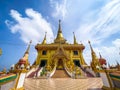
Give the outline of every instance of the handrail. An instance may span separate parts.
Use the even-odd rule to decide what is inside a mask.
[[[69,71],[65,62],[64,65],[65,70],[70,77],[72,77],[72,72]]]
[[[52,71],[50,71],[50,73],[49,77],[52,77],[56,70],[56,65],[57,67],[56,63]]]
[[[95,77],[96,76],[94,72],[94,71],[89,68],[86,68],[86,72],[87,72],[94,76]]]
[[[41,71],[42,73],[43,67],[41,67],[37,74],[37,78],[38,76],[39,78]]]
[[[35,68],[33,68],[28,71],[30,72],[27,72],[26,77],[27,77],[33,72],[37,69]]]

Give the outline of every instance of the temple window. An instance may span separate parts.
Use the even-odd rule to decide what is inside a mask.
[[[42,55],[46,55],[47,53],[46,49],[45,51],[44,49],[42,52]]]
[[[73,51],[74,56],[75,55],[78,55],[78,51]]]
[[[42,59],[40,63],[40,67],[44,67],[47,63],[47,60],[46,59]]]
[[[80,63],[79,59],[75,59],[73,60],[74,64],[75,65],[80,67]]]

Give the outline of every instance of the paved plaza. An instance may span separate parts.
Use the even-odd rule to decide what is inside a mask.
[[[80,79],[64,78],[58,78],[42,79],[26,78],[24,85],[25,89],[26,90],[101,90],[103,84],[101,78],[92,78]]]

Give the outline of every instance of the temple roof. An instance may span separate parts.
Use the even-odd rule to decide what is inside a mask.
[[[72,44],[62,44],[62,46],[64,49],[71,50],[84,50],[85,48],[86,47],[82,44],[74,44],[76,45]],[[58,45],[56,44],[49,44],[41,45],[43,44],[38,44],[34,47],[38,50],[41,49],[39,50],[44,49],[49,49],[54,50],[58,48]]]
[[[99,52],[100,58],[99,59],[100,65],[106,64],[105,65],[107,64],[105,59],[104,59],[100,53]]]
[[[17,78],[17,74],[10,73],[8,74],[4,74],[0,76],[0,85],[4,85],[4,84],[14,80]]]

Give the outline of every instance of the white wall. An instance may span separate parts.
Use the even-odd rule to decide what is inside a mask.
[[[100,75],[102,79],[103,83],[103,86],[109,87],[110,89],[110,86],[107,76],[105,72],[101,72]]]
[[[18,81],[17,89],[23,87],[24,82],[26,74],[27,73],[22,73],[21,72],[20,77]]]

